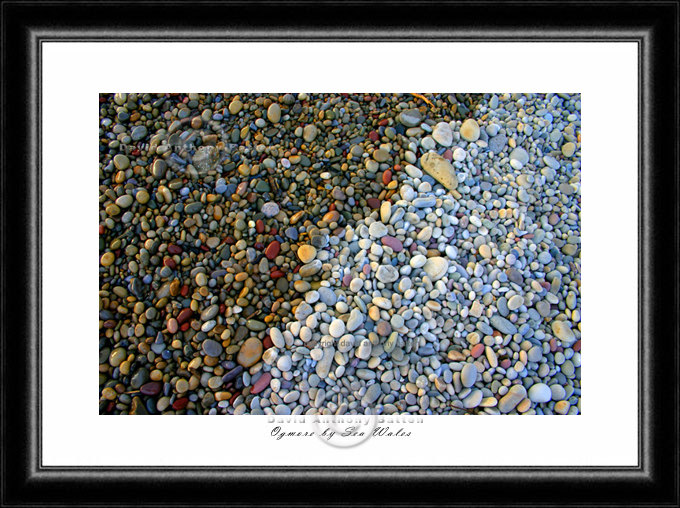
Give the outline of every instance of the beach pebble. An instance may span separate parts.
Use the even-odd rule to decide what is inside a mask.
[[[514,311],[518,309],[523,305],[524,305],[524,299],[522,296],[518,295],[514,295],[508,300],[507,307],[510,311]]]
[[[513,149],[509,156],[511,160],[514,160],[520,163],[520,169],[529,162],[529,156],[527,152],[522,148],[518,147]]]
[[[332,346],[323,349],[323,356],[321,360],[319,360],[316,366],[316,374],[320,379],[324,379],[328,376],[333,360],[335,352],[335,348]]]
[[[467,156],[467,152],[463,149],[459,147],[453,151],[453,152],[452,156],[455,161],[461,162],[465,160]]]
[[[563,144],[561,149],[562,153],[565,157],[572,157],[574,154],[576,149],[576,145],[571,142],[570,142]]]
[[[498,315],[494,315],[489,320],[492,326],[502,333],[505,334],[513,334],[517,333],[517,327],[506,319]]]
[[[571,323],[564,321],[552,321],[551,326],[553,332],[556,337],[563,342],[568,346],[572,345],[576,340],[575,335],[571,328]]]
[[[439,122],[434,128],[432,133],[432,137],[436,142],[442,146],[449,147],[453,144],[453,133],[450,126],[447,122]]]
[[[498,404],[498,408],[501,413],[508,413],[512,411],[520,402],[526,398],[527,392],[523,385],[513,385],[508,391],[506,395],[501,398]]]
[[[396,268],[390,265],[381,265],[378,269],[376,274],[376,278],[381,282],[386,283],[391,283],[396,281],[399,277],[399,273]]]
[[[364,316],[360,310],[356,308],[351,311],[349,319],[347,320],[346,329],[348,332],[352,332],[359,328],[363,324],[364,320]]]
[[[471,142],[477,141],[480,136],[480,129],[479,125],[475,119],[470,118],[463,122],[460,128],[460,134],[462,138],[466,141]]]
[[[303,138],[305,142],[309,143],[315,140],[316,137],[318,133],[318,131],[317,127],[313,124],[309,124],[304,127],[303,134]]]
[[[528,392],[528,396],[531,401],[535,403],[544,403],[549,402],[552,398],[552,393],[549,386],[543,383],[536,383],[529,388]]]
[[[469,387],[473,386],[476,380],[477,376],[477,370],[473,363],[466,363],[462,370],[461,375],[461,382],[464,387]]]
[[[425,172],[431,176],[449,190],[455,190],[458,185],[457,175],[453,167],[450,162],[441,156],[434,152],[427,152],[420,160],[421,166]]]
[[[329,327],[329,332],[332,337],[338,338],[344,335],[346,327],[343,321],[339,319],[334,319]]]
[[[256,338],[248,338],[240,349],[237,360],[240,365],[244,367],[250,367],[259,361],[262,356],[263,350],[262,342]]]
[[[427,260],[422,267],[423,269],[432,280],[435,281],[439,280],[447,274],[449,267],[449,262],[446,258],[440,257],[435,257],[427,259]]]
[[[316,258],[317,250],[316,248],[310,245],[303,245],[298,248],[297,254],[301,262],[305,264],[309,263]]]
[[[420,125],[422,118],[422,114],[416,109],[409,109],[402,111],[399,115],[399,121],[407,127],[414,127]]]
[[[369,358],[371,354],[372,349],[372,345],[369,339],[363,339],[356,350],[355,354],[357,358],[365,360]]]
[[[279,122],[281,118],[281,110],[280,106],[276,103],[272,103],[269,107],[267,111],[267,116],[270,122],[275,124]]]

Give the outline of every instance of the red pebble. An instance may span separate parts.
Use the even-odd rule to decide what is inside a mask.
[[[209,248],[205,245],[201,245],[200,248],[205,251],[209,251]]]
[[[167,249],[168,253],[175,255],[176,254],[180,254],[184,251],[183,250],[180,246],[172,244],[170,245],[168,245]]]
[[[379,137],[379,136],[378,132],[374,131],[373,130],[370,134],[369,132],[369,138],[374,142],[378,141]]]
[[[173,409],[177,410],[181,410],[185,408],[190,400],[188,398],[184,397],[185,398],[177,399],[172,405]]]
[[[484,344],[479,343],[472,347],[471,352],[471,356],[476,359],[480,357],[484,352],[485,348]]]
[[[278,279],[283,277],[286,275],[280,270],[273,270],[275,271],[271,272],[270,277],[273,279]]]
[[[505,359],[500,362],[500,366],[504,369],[506,369],[506,370],[511,367],[512,364],[510,359]]]
[[[392,173],[390,170],[386,170],[383,174],[382,180],[384,185],[388,185],[392,179]]]
[[[443,158],[444,158],[451,162],[453,158],[452,150],[448,149],[442,154]]]
[[[277,235],[278,231],[276,228],[271,228],[270,230],[270,234],[273,236]]]
[[[226,312],[226,308],[227,308],[225,304],[220,304],[219,309],[219,313],[222,314]]]
[[[368,206],[374,209],[376,209],[380,207],[381,203],[381,201],[377,198],[368,198],[367,201]]]
[[[186,309],[182,309],[177,317],[177,321],[181,324],[186,322],[192,317],[193,313],[193,311],[189,308],[184,308]]]
[[[140,387],[140,392],[145,395],[156,395],[160,393],[162,386],[161,382],[148,382]]]
[[[263,347],[265,350],[270,348],[273,347],[273,343],[270,337],[268,336],[266,336],[262,343],[263,343]]]
[[[174,269],[176,268],[176,264],[174,260],[173,259],[169,257],[165,257],[163,261],[164,266]]]
[[[582,351],[581,350],[581,341],[580,339],[574,343],[572,347],[573,351],[578,352]]]
[[[180,330],[184,332],[185,331],[187,331],[190,325],[188,322],[186,323],[185,323],[180,326]]]
[[[103,225],[99,225],[99,234],[104,234],[105,230],[105,226]]]
[[[348,286],[350,283],[352,279],[352,278],[351,274],[345,274],[347,275],[343,276],[342,283],[344,286]]]
[[[231,236],[227,236],[224,241],[225,244],[232,245],[236,243],[235,239]]]
[[[362,269],[362,270],[365,275],[369,275],[371,271],[371,268],[370,264],[366,264]]]
[[[395,252],[401,252],[403,249],[403,243],[396,238],[389,236],[385,236],[381,238],[382,244],[391,248]]]
[[[554,338],[549,341],[550,347],[550,351],[554,353],[556,350],[557,346],[557,342],[555,338]]]
[[[397,164],[393,167],[394,171],[400,171],[402,169],[401,165]]]
[[[381,126],[386,126],[388,123],[388,119],[383,119],[379,121],[378,125]]]
[[[273,260],[277,257],[280,252],[280,244],[277,240],[273,240],[267,247],[265,251],[265,255],[269,260]]]
[[[180,291],[180,294],[183,296],[187,296],[189,291],[189,289],[188,285],[183,285]]]
[[[268,387],[271,381],[272,377],[271,373],[265,372],[252,386],[250,392],[252,394],[257,394],[259,393]]]
[[[131,152],[131,155],[135,156],[139,156],[141,153],[139,149],[136,149]]]
[[[116,404],[112,401],[108,404],[106,412],[110,413],[114,409],[115,405]]]
[[[256,221],[256,229],[257,233],[263,233],[264,231],[264,222],[260,219]]]
[[[264,244],[261,242],[256,242],[253,246],[256,250],[260,250],[260,251],[264,249]]]
[[[293,273],[298,273],[299,270],[301,265],[298,264],[298,266],[297,264],[293,271]]]
[[[335,203],[331,203],[329,206],[329,211],[333,211],[337,208],[336,207]]]

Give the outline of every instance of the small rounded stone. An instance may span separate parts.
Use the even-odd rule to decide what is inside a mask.
[[[529,388],[528,392],[528,396],[531,401],[535,403],[544,403],[549,402],[552,398],[552,393],[549,386],[543,383],[536,383]]]
[[[297,254],[301,262],[306,264],[309,263],[315,259],[317,254],[317,249],[310,245],[303,245],[298,249]]]
[[[262,356],[263,350],[262,342],[256,338],[248,338],[238,352],[237,360],[240,365],[247,368],[250,367],[259,361]]]

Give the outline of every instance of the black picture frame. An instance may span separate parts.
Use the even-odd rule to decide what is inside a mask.
[[[2,303],[2,487],[2,506],[125,504],[157,504],[310,505],[367,504],[400,505],[432,504],[541,505],[584,504],[678,506],[678,341],[679,337],[678,223],[678,60],[679,2],[429,2],[352,4],[314,3],[244,3],[110,2],[2,2],[2,9]],[[180,41],[433,41],[589,42],[635,41],[639,46],[639,149],[639,436],[640,464],[636,467],[436,467],[276,467],[163,467],[44,467],[40,460],[40,398],[41,302],[41,45],[47,41]]]

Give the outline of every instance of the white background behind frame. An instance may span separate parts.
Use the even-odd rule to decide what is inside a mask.
[[[225,465],[424,465],[626,466],[638,464],[638,82],[638,47],[636,43],[586,43],[43,43],[42,156],[43,214],[42,465]],[[98,94],[106,92],[224,92],[236,92],[442,92],[569,92],[582,94],[582,318],[584,331],[582,416],[542,418],[503,416],[497,418],[425,417],[425,423],[408,426],[411,438],[371,439],[359,447],[344,449],[327,446],[314,438],[275,441],[269,434],[273,426],[263,416],[172,418],[146,416],[136,418],[98,416],[97,346],[98,330],[98,201]],[[392,71],[376,72],[377,59],[384,59]],[[299,56],[312,65],[302,66]],[[300,424],[290,430],[306,430]],[[500,60],[508,65],[491,66]]]

